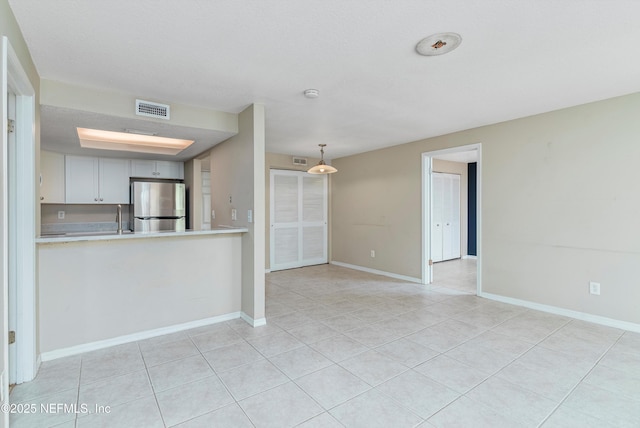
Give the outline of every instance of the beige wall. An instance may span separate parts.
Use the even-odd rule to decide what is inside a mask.
[[[38,105],[39,105],[40,79],[32,60],[28,49],[7,0],[0,0],[0,37],[6,37],[14,50],[35,91],[35,104],[36,108],[35,127],[35,171],[39,171],[39,131],[40,119]],[[4,315],[0,321],[0,347],[1,363],[0,372],[4,374],[3,379],[2,387],[3,405],[8,399],[8,357],[6,344],[8,327]],[[2,278],[2,287],[4,291],[0,297],[0,305],[4,308],[7,304],[4,297],[7,293],[7,273],[4,268],[5,264],[1,263],[0,277]],[[4,224],[8,207],[3,205],[0,211],[0,224]],[[4,412],[0,418],[0,427],[8,426],[8,413]],[[0,111],[1,117],[6,118],[5,104],[1,102]],[[5,165],[4,151],[0,149],[0,165]],[[6,242],[8,238],[5,230],[1,230],[2,241]],[[36,230],[39,230],[39,213],[36,209]],[[7,255],[0,248],[0,255],[4,260]],[[5,196],[0,188],[0,198],[5,201]],[[6,178],[6,171],[2,170],[0,175]]]
[[[448,173],[460,175],[460,223],[461,255],[464,256],[468,254],[467,251],[468,244],[467,240],[468,232],[468,226],[467,222],[468,216],[468,168],[466,163],[447,161],[439,159],[433,159],[433,171],[436,172]]]
[[[43,353],[160,328],[239,312],[241,303],[241,236],[236,234],[129,239],[123,240],[72,242],[60,244],[38,244],[40,283],[39,303],[40,349]]]
[[[201,172],[202,172],[200,159],[193,159],[184,163],[184,180],[188,196],[188,228],[194,230],[200,230],[202,222],[202,179]]]
[[[639,324],[640,278],[640,199],[635,175],[640,157],[640,120],[640,93],[447,135],[335,160],[334,164],[340,171],[333,181],[333,260],[419,278],[421,274],[421,152],[478,143],[482,143],[482,218],[481,239],[482,283],[484,292],[633,323]],[[594,296],[588,292],[589,280],[602,283],[602,295]],[[367,256],[374,247],[378,252],[374,260]]]
[[[320,158],[307,158],[308,166],[303,166],[293,165],[293,156],[289,155],[270,153],[266,153],[265,160],[265,199],[266,203],[265,208],[266,227],[265,246],[265,265],[266,269],[270,269],[270,200],[270,170],[275,169],[299,171],[305,171],[312,166],[316,164],[320,161]]]
[[[217,216],[212,221],[212,227],[233,225],[247,227],[250,231],[242,236],[242,263],[243,269],[242,292],[242,312],[254,320],[262,320],[265,316],[264,264],[265,230],[264,167],[265,163],[264,106],[255,103],[239,114],[239,131],[237,135],[217,145],[204,156],[210,156],[212,190],[212,207]],[[233,221],[231,217],[231,209],[237,209],[237,220]],[[253,222],[248,221],[248,210],[252,210]]]

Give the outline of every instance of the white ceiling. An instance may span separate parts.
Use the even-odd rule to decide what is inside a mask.
[[[272,0],[250,1],[224,0],[113,0],[101,2],[77,0],[9,0],[41,78],[87,86],[111,89],[162,102],[186,104],[237,113],[253,102],[266,104],[267,151],[314,157],[319,143],[326,143],[326,159],[334,158],[639,91],[640,0],[567,0],[557,1],[525,0],[451,0],[444,2],[425,0]],[[436,32],[457,32],[463,39],[457,50],[443,56],[421,57],[413,51],[417,41]],[[301,93],[310,87],[320,90],[320,98],[307,100]],[[42,135],[45,142],[47,123],[43,123]]]

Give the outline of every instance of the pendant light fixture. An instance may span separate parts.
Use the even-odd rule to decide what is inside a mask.
[[[337,172],[337,169],[329,165],[326,165],[323,159],[324,152],[324,148],[327,144],[319,144],[320,148],[321,155],[321,159],[318,164],[309,169],[307,172],[311,174],[329,174]]]

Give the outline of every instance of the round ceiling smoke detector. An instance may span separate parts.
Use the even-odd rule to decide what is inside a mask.
[[[461,36],[456,33],[449,33],[440,33],[429,36],[419,41],[415,48],[417,53],[424,56],[435,56],[444,54],[450,52],[458,47],[462,40]]]
[[[319,91],[316,89],[308,89],[303,92],[305,97],[310,98],[315,98],[319,97]]]

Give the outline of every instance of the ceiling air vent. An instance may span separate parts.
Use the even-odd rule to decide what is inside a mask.
[[[170,106],[163,104],[140,100],[136,99],[136,115],[163,119],[170,120]]]
[[[307,159],[305,158],[293,157],[293,165],[300,166],[307,166]]]

